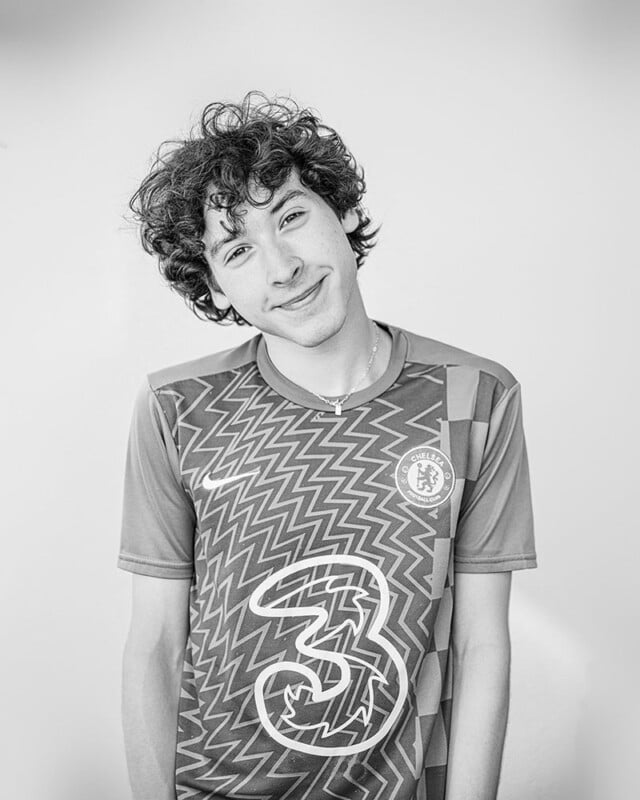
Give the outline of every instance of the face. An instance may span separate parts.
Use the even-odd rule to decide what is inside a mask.
[[[206,209],[204,243],[212,277],[211,287],[215,303],[220,309],[231,305],[249,322],[265,334],[276,336],[310,348],[322,343],[341,330],[350,312],[355,313],[361,304],[356,277],[357,273],[355,255],[346,236],[358,226],[357,213],[351,209],[341,221],[332,209],[322,198],[302,184],[293,170],[287,181],[277,190],[268,206],[256,208],[246,203],[240,210],[244,212],[241,232],[233,239],[229,233],[230,225],[225,211]],[[268,192],[251,192],[258,200],[266,199]]]

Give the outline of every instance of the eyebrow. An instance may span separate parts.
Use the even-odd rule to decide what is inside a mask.
[[[270,210],[270,214],[274,215],[278,213],[288,201],[296,197],[306,197],[307,195],[302,189],[292,189],[285,193],[274,205]],[[214,260],[224,245],[238,238],[239,234],[230,231],[227,236],[220,240],[213,243],[209,250],[210,256]]]
[[[278,213],[287,202],[295,197],[301,196],[306,197],[306,193],[300,189],[292,189],[284,194],[275,204],[270,211],[270,214],[274,215],[274,214]]]
[[[236,233],[231,233],[227,235],[227,236],[220,240],[215,242],[210,248],[209,252],[212,259],[215,259],[224,245],[239,237]]]

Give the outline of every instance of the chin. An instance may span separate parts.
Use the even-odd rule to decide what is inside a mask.
[[[295,332],[295,341],[302,346],[310,348],[320,346],[335,336],[342,330],[345,319],[337,320],[333,319],[311,324],[307,328],[303,327]]]

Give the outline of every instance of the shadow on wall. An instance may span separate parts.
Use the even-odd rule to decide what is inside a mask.
[[[511,704],[498,800],[587,800],[582,783],[581,767],[583,742],[579,741],[587,692],[586,655],[584,647],[521,593],[514,584],[510,615],[512,648]]]
[[[73,757],[57,765],[55,775],[50,778],[47,786],[40,796],[53,800],[103,800],[124,800],[131,796],[126,774],[114,774],[112,758],[105,757],[99,745],[99,737],[95,736],[97,748],[96,752],[91,752],[88,746]]]
[[[582,779],[583,796],[587,800],[629,800],[640,797],[640,695],[637,678],[637,656],[623,646],[607,645],[595,634],[593,647],[598,650],[592,657],[588,667],[588,684],[589,694],[580,716],[579,757],[579,773]],[[637,641],[636,627],[632,631],[632,641]]]

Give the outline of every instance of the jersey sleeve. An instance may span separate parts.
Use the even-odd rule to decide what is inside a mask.
[[[534,526],[527,452],[522,417],[521,386],[516,382],[510,389],[506,390],[491,413],[484,450],[477,479],[469,483],[464,493],[456,533],[454,569],[461,572],[498,572],[537,567],[534,537]]]
[[[165,415],[153,390],[145,380],[136,397],[129,433],[126,458],[120,547],[118,565],[121,569],[148,576],[167,578],[191,578],[193,570],[193,543],[196,517],[192,502],[181,481],[178,452]]]

